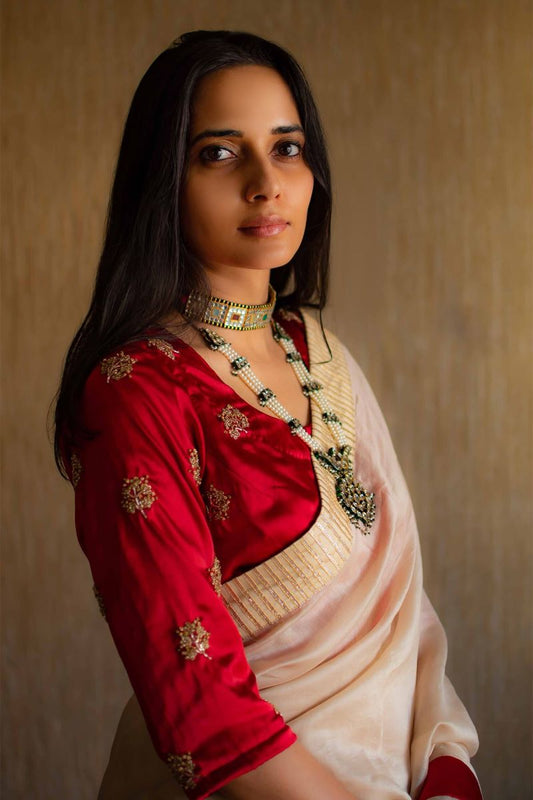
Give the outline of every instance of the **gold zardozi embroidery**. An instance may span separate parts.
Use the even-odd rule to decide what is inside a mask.
[[[201,470],[200,466],[199,455],[197,449],[193,448],[188,450],[190,465],[191,463],[191,469],[188,471],[192,472],[194,479],[197,484],[201,484]]]
[[[210,660],[211,656],[207,655],[209,644],[210,633],[202,626],[199,616],[193,620],[188,622],[176,629],[179,639],[179,650],[186,660],[195,660],[198,655],[202,655]]]
[[[195,786],[197,781],[194,775],[196,767],[190,752],[180,754],[167,754],[166,761],[172,773],[177,780],[181,787],[187,790],[192,790]]]
[[[111,379],[117,381],[126,376],[131,377],[133,366],[138,360],[120,350],[118,353],[112,356],[105,358],[101,361],[101,373],[107,376],[107,382],[109,383]]]
[[[223,491],[218,489],[211,485],[207,491],[207,512],[214,520],[224,520],[228,518],[231,498],[231,495],[226,495]]]
[[[105,607],[102,596],[96,586],[97,585],[93,585],[93,592],[97,601],[100,613],[105,620],[107,620]]]
[[[229,404],[216,416],[223,422],[225,429],[225,433],[229,434],[231,438],[238,439],[241,433],[246,433],[250,424],[248,419],[245,414],[238,409]]]
[[[217,595],[221,595],[222,586],[221,565],[219,560],[215,555],[214,561],[212,565],[208,570],[208,572],[213,588]]]
[[[145,508],[149,509],[157,498],[157,496],[150,484],[148,475],[138,476],[123,479],[121,506],[128,513],[133,514],[138,510],[146,518]]]
[[[77,454],[73,453],[71,457],[71,467],[72,479],[71,483],[75,489],[78,485],[81,475],[82,469],[82,465],[80,460]]]
[[[157,338],[151,338],[147,340],[149,346],[155,347],[163,353],[169,358],[174,361],[175,355],[174,350],[169,342],[165,340]]]

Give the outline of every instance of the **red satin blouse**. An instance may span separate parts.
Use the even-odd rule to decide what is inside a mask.
[[[292,435],[286,423],[254,408],[226,385],[196,351],[181,340],[152,339],[124,346],[101,361],[87,379],[82,399],[82,423],[98,433],[71,453],[67,466],[74,487],[77,538],[90,564],[97,598],[144,715],[157,753],[165,759],[190,798],[202,800],[231,780],[265,762],[292,744],[297,737],[273,706],[261,698],[239,634],[219,594],[221,584],[282,550],[309,529],[319,512],[320,500],[310,451],[304,441]],[[304,325],[300,317],[290,313],[279,317],[309,367]],[[430,786],[433,794],[448,794],[466,800],[477,795],[455,794],[442,778]],[[461,761],[454,769],[471,771]]]

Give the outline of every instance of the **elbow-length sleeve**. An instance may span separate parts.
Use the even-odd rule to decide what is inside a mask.
[[[71,456],[72,481],[75,486],[75,512],[78,540],[89,561],[96,595],[142,711],[157,754],[164,759],[189,798],[201,800],[237,776],[257,767],[292,744],[297,737],[276,710],[259,695],[255,677],[246,659],[240,636],[220,596],[220,566],[215,556],[200,480],[207,448],[204,432],[187,392],[181,387],[171,346],[158,349],[145,342],[130,346],[102,361],[89,375],[82,399],[82,421],[97,435],[81,444]]]

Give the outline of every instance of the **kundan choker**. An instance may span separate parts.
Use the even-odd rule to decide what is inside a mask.
[[[190,320],[201,322],[228,329],[245,331],[259,329],[267,326],[271,320],[276,301],[276,292],[270,284],[268,303],[259,305],[239,303],[209,295],[207,309],[201,312],[207,297],[198,292],[192,292],[189,296],[183,313],[186,318]]]
[[[322,417],[330,432],[335,445],[325,450],[314,436],[306,431],[304,426],[280,403],[273,391],[262,383],[252,370],[247,359],[236,352],[229,342],[217,333],[206,328],[196,328],[210,349],[221,352],[230,362],[232,374],[237,376],[256,394],[259,404],[267,407],[278,417],[287,423],[292,433],[302,439],[310,449],[314,458],[321,467],[332,473],[335,478],[335,490],[337,501],[351,522],[364,534],[369,534],[375,519],[376,509],[373,493],[366,490],[361,483],[355,481],[351,456],[352,448],[343,430],[341,421],[329,404],[322,385],[313,379],[293,341],[280,324],[273,320],[271,323],[275,340],[285,351],[287,361],[295,371],[304,394],[319,406]]]

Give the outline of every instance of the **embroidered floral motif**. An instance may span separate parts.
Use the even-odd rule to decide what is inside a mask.
[[[238,409],[229,404],[224,407],[224,408],[216,417],[223,422],[226,434],[229,434],[231,438],[238,439],[241,434],[246,432],[250,424],[248,419],[245,414]]]
[[[75,488],[78,486],[81,475],[82,469],[82,465],[80,460],[77,454],[73,453],[71,457],[71,470],[72,478],[71,482],[73,487]]]
[[[93,585],[93,592],[97,601],[100,613],[104,619],[107,619],[105,607],[102,596],[96,586],[97,585]]]
[[[207,491],[207,511],[209,516],[216,520],[224,520],[228,518],[231,498],[231,495],[226,495],[223,491],[218,489],[211,485]]]
[[[294,312],[288,309],[281,308],[278,313],[284,320],[289,321],[293,320],[299,322],[301,321],[299,316]]]
[[[117,381],[126,376],[131,377],[133,366],[138,360],[120,350],[118,353],[112,356],[105,358],[101,361],[101,373],[107,376],[107,382],[109,383],[111,379]]]
[[[165,340],[157,338],[151,338],[147,340],[149,346],[157,348],[169,358],[173,361],[175,358],[175,353],[170,343]]]
[[[138,476],[123,479],[121,506],[127,512],[133,514],[138,510],[146,518],[145,508],[149,509],[157,498],[157,496],[150,484],[148,475]]]
[[[207,655],[209,644],[210,633],[202,626],[199,616],[193,620],[188,622],[176,629],[179,639],[179,650],[186,660],[195,660],[198,655],[202,655],[210,660],[212,657]]]
[[[208,572],[213,588],[217,595],[220,595],[222,590],[222,586],[221,565],[219,560],[215,555],[214,561],[212,565],[208,570]]]
[[[167,754],[166,761],[172,773],[182,788],[186,790],[192,790],[195,786],[197,781],[194,774],[196,769],[191,753],[187,752],[182,754]]]
[[[201,483],[201,471],[199,458],[199,454],[197,449],[193,448],[188,450],[190,465],[191,463],[191,469],[189,470],[192,474],[196,483],[199,484]]]

